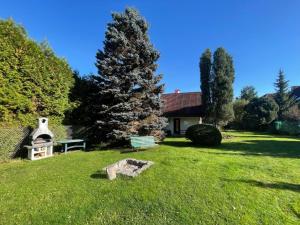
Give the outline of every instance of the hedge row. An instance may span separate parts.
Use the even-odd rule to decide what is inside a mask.
[[[0,121],[8,123],[18,121],[27,126],[35,122],[37,116],[43,116],[52,117],[61,121],[64,119],[66,111],[71,110],[76,105],[70,101],[69,96],[75,81],[73,75],[72,70],[64,58],[58,58],[47,42],[38,43],[29,38],[24,28],[10,19],[6,20],[0,20],[0,111]]]
[[[280,134],[291,135],[299,135],[300,133],[300,122],[284,121],[276,121],[273,123],[272,132]]]

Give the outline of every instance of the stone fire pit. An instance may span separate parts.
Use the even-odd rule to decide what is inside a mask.
[[[150,167],[153,163],[152,161],[136,160],[138,159],[127,158],[129,159],[124,159],[119,161],[104,168],[103,170],[105,170],[107,174],[108,179],[111,180],[115,179],[118,173],[119,174],[120,174],[132,177],[138,176],[139,174]]]

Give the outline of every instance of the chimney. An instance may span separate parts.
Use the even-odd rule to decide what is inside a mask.
[[[180,93],[180,89],[175,89],[175,93],[178,94]]]

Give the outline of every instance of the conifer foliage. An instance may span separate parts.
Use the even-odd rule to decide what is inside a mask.
[[[156,62],[159,57],[159,52],[155,50],[148,37],[148,25],[144,18],[133,8],[127,8],[124,13],[112,13],[113,21],[109,23],[105,34],[104,49],[98,51],[96,57],[97,61],[98,75],[97,80],[99,88],[99,97],[101,103],[98,110],[99,114],[97,122],[100,136],[103,141],[108,141],[114,144],[122,144],[127,142],[130,135],[153,135],[160,139],[163,136],[162,129],[165,125],[165,119],[161,117],[161,106],[160,95],[163,90],[163,85],[159,83],[162,77],[161,75],[154,75],[157,68]]]
[[[232,102],[233,100],[233,90],[234,74],[233,61],[231,56],[226,52],[224,48],[218,48],[215,52],[213,58],[214,58],[213,69],[214,83],[212,88],[213,92],[214,114],[214,122],[218,125],[226,125],[229,121],[233,119],[234,115]]]
[[[211,108],[212,100],[211,86],[212,82],[211,70],[212,66],[211,57],[212,57],[210,49],[206,49],[204,53],[201,56],[199,65],[200,69],[200,78],[201,84],[202,98],[202,102],[205,112],[206,117],[208,117],[211,112],[210,113]]]
[[[288,111],[291,107],[295,105],[297,101],[296,100],[291,94],[289,91],[288,81],[285,78],[285,76],[283,70],[279,70],[278,78],[277,79],[274,85],[275,85],[276,91],[275,96],[275,100],[279,107],[278,115],[278,119],[281,120],[283,119],[284,115],[284,113]]]
[[[205,51],[200,59],[200,66],[202,97],[204,101],[204,105],[206,113],[207,120],[213,123],[218,126],[223,126],[233,119],[234,115],[233,110],[233,91],[234,73],[233,60],[231,56],[226,52],[224,48],[218,48],[213,55],[213,60],[211,63],[211,55],[209,50]]]
[[[72,71],[67,63],[64,59],[57,57],[47,43],[38,43],[28,38],[25,29],[21,26],[16,24],[12,19],[7,20],[0,20],[0,122],[19,121],[25,125],[35,124],[37,116],[47,116],[60,121],[64,118],[64,113],[72,108],[72,104],[69,100],[68,96],[75,80],[72,77]]]
[[[242,88],[240,95],[240,99],[246,100],[247,101],[251,101],[253,99],[258,97],[257,94],[256,89],[255,91],[255,87],[251,86],[244,86],[246,87]]]

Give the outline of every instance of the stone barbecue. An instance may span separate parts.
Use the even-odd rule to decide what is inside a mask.
[[[54,136],[52,132],[48,129],[48,118],[39,118],[38,123],[38,128],[35,129],[30,135],[30,145],[25,146],[28,150],[28,158],[32,160],[35,160],[43,158],[52,156],[53,154],[53,140]]]
[[[127,158],[129,159],[124,159],[119,161],[104,168],[103,170],[105,170],[107,174],[108,179],[111,180],[115,179],[117,175],[117,174],[121,174],[127,176],[133,177],[137,176],[142,172],[147,169],[152,165],[155,164],[151,161],[137,160],[138,159]]]

